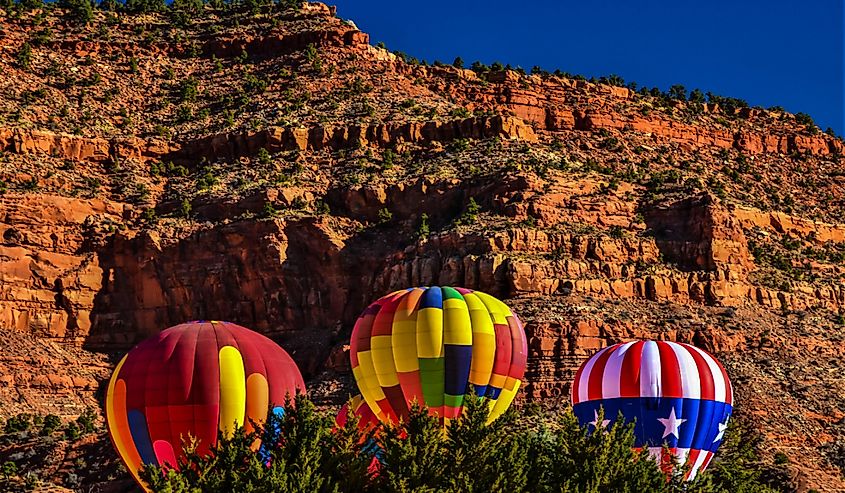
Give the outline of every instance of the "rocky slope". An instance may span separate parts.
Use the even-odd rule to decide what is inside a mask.
[[[64,19],[61,10],[6,12],[0,18],[0,177],[0,329],[4,333],[0,414],[56,413],[69,418],[98,401],[113,358],[144,337],[187,319],[226,319],[262,331],[279,341],[299,362],[317,399],[332,406],[351,391],[345,347],[354,318],[369,301],[392,289],[423,284],[458,284],[507,298],[527,322],[531,352],[524,398],[553,404],[565,400],[569,380],[581,361],[600,347],[637,336],[689,341],[718,354],[731,370],[742,412],[767,436],[767,458],[785,452],[798,490],[841,491],[845,425],[843,369],[845,240],[842,140],[819,132],[808,119],[776,109],[749,108],[727,97],[695,102],[552,74],[422,65],[368,43],[368,37],[325,5],[312,3],[297,11],[266,7],[261,12],[206,10],[181,27],[172,14],[129,15],[100,12],[85,26]]]

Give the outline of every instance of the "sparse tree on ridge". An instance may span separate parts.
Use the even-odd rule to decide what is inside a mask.
[[[689,101],[696,103],[704,103],[705,101],[705,96],[703,92],[699,89],[697,88],[690,92],[689,99]]]
[[[116,0],[100,0],[98,4],[98,9],[108,12],[115,12],[119,11],[123,4]]]
[[[128,12],[133,13],[143,13],[160,12],[165,11],[167,7],[164,0],[126,0],[125,7]]]
[[[93,6],[90,0],[59,0],[58,5],[61,8],[66,10],[66,17],[71,20],[81,23],[89,23],[93,18]]]
[[[288,9],[297,11],[302,9],[305,0],[278,0],[278,5],[281,10],[286,10]]]
[[[675,84],[670,87],[668,93],[669,97],[676,100],[685,101],[687,98],[687,91],[685,87],[680,84]]]
[[[179,10],[191,13],[195,13],[201,11],[204,5],[202,0],[173,0],[170,6],[170,10]]]
[[[44,7],[44,3],[43,0],[19,0],[18,3],[21,7],[27,10],[39,9]]]

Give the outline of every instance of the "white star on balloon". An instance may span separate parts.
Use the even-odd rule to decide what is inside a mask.
[[[597,410],[594,410],[594,420],[588,423],[597,429],[599,428],[598,424],[599,420],[599,418]],[[602,419],[600,427],[602,428],[606,428],[610,422],[610,420],[606,419]]]
[[[673,407],[668,418],[656,418],[664,425],[664,430],[662,438],[665,438],[670,435],[673,435],[677,438],[679,438],[679,427],[688,419],[680,419],[676,417],[675,411]]]
[[[728,426],[729,417],[726,417],[725,421],[724,423],[720,423],[718,424],[718,428],[719,432],[716,437],[713,441],[713,443],[717,442],[723,439],[724,434]]]

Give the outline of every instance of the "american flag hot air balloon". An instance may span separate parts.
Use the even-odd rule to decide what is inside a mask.
[[[721,443],[733,408],[733,394],[731,384],[724,367],[708,353],[689,344],[661,341],[633,341],[604,348],[582,364],[575,376],[571,391],[573,410],[581,425],[595,429],[604,427],[621,415],[626,422],[635,422],[635,447],[645,448],[663,464],[671,463],[672,456],[689,467],[685,477],[690,480],[707,467]],[[600,420],[599,408],[604,409],[604,417]]]

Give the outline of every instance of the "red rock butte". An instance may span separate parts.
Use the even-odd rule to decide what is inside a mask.
[[[207,10],[183,28],[170,23],[167,14],[122,15],[98,11],[88,25],[66,23],[60,9],[2,17],[0,63],[0,229],[0,329],[4,333],[0,385],[3,417],[26,411],[74,416],[96,403],[116,355],[166,327],[194,319],[228,320],[272,336],[296,359],[317,401],[335,406],[351,391],[347,342],[356,316],[371,301],[392,290],[419,285],[465,286],[505,299],[526,323],[530,351],[523,400],[565,403],[571,378],[580,363],[599,348],[637,337],[691,342],[719,356],[735,383],[738,414],[764,432],[767,461],[778,451],[794,459],[788,467],[799,490],[840,491],[845,487],[831,451],[845,447],[842,358],[845,250],[843,140],[818,130],[808,118],[778,109],[753,108],[730,98],[691,100],[565,75],[426,64],[369,44],[369,37],[324,4],[308,3],[301,9],[261,14]]]

